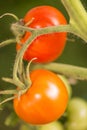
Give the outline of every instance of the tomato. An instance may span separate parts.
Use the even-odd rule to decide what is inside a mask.
[[[87,105],[86,101],[81,98],[77,97],[75,97],[71,99],[68,105],[67,111],[69,115],[68,119],[71,121],[76,121],[77,120],[81,122],[83,121],[84,123],[86,121],[87,123]]]
[[[37,128],[37,130],[64,130],[64,128],[62,124],[61,123],[61,122],[56,121],[45,125],[42,125]]]
[[[56,120],[62,116],[65,111],[66,107],[67,107],[68,99],[68,93],[65,85],[59,77],[55,74],[54,73],[47,70],[37,69],[39,70],[34,70],[30,73],[30,77],[32,82],[32,84],[28,90],[27,91],[27,92],[20,96],[20,100],[19,98],[15,98],[13,102],[14,106],[14,109],[17,114],[20,118],[26,122],[27,122],[31,124],[45,124],[53,121]]]
[[[68,106],[67,112],[68,116],[68,120],[66,124],[66,129],[69,130],[86,130],[87,128],[87,102],[82,99],[78,97],[75,97],[71,99]]]
[[[67,33],[65,32],[60,32],[62,33],[57,33],[45,34],[37,37],[27,49],[25,52],[24,57],[24,59],[28,61],[32,59],[33,58],[38,57],[36,58],[38,59],[33,62],[45,63],[50,62],[54,60],[59,57],[62,53],[64,49],[66,41],[66,37]],[[34,28],[36,29],[52,26],[57,26],[67,24],[66,20],[62,13],[57,9],[53,7],[49,6],[38,6],[40,7],[36,7],[32,9],[26,14],[24,18],[24,22],[25,24],[31,20],[33,17],[34,19],[30,25],[28,27]],[[21,43],[24,44],[25,44],[26,40],[30,37],[31,33],[28,32],[27,31],[21,40]],[[21,47],[20,44],[17,44],[16,50],[17,49],[18,51]]]
[[[66,129],[69,130],[86,130],[87,128],[87,122],[86,121],[84,122],[79,122],[78,120],[76,121],[68,121],[66,125]]]
[[[31,125],[23,124],[23,122],[19,128],[19,130],[33,130],[32,127],[29,126]]]
[[[87,125],[86,121],[87,123],[87,105],[86,101],[78,97],[75,97],[71,99],[68,105],[67,111],[69,115],[68,119],[71,121],[77,121],[78,120],[80,122],[85,122]]]
[[[71,98],[72,94],[72,89],[70,84],[68,80],[65,76],[61,75],[58,74],[58,75],[65,84],[66,87],[69,95],[69,98]]]

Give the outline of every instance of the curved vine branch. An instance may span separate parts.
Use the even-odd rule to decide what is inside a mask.
[[[1,14],[0,19],[6,16],[11,16],[12,17],[17,21],[19,21],[19,18],[14,14],[10,13],[6,13],[2,15]]]
[[[16,41],[15,39],[9,39],[0,43],[0,48],[10,44],[13,43],[17,42]]]
[[[70,17],[70,21],[69,24],[65,25],[56,26],[41,28],[37,29],[26,27],[25,25],[21,25],[17,23],[13,24],[12,25],[12,30],[17,32],[21,32],[24,33],[25,31],[30,32],[31,32],[31,36],[29,38],[25,43],[19,52],[17,53],[13,69],[13,82],[18,86],[20,86],[20,88],[24,88],[25,84],[20,80],[20,77],[18,77],[19,71],[20,68],[18,67],[22,65],[21,59],[23,59],[24,52],[26,51],[26,50],[30,45],[38,36],[50,33],[61,32],[67,32],[72,33],[78,36],[84,40],[86,43],[87,41],[87,13],[81,3],[80,0],[77,0],[76,2],[72,0],[61,0],[68,13]],[[43,67],[47,69],[49,69],[56,72],[63,74],[67,76],[70,76],[74,78],[87,80],[87,69],[77,67],[69,65],[66,65],[60,64],[51,63],[43,66],[41,64],[41,67]],[[82,18],[82,22],[81,20],[80,18]]]
[[[43,64],[45,65],[40,64],[33,66],[32,69],[41,69],[39,68],[47,69],[51,71],[54,71],[56,73],[62,74],[66,76],[74,78],[80,80],[87,80],[87,68],[80,67],[71,65],[64,64],[58,63],[51,63],[47,64]]]

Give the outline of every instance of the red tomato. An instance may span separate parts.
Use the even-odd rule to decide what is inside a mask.
[[[37,37],[28,48],[25,53],[24,55],[24,59],[28,61],[32,59],[33,58],[37,57],[37,61],[36,59],[35,62],[45,63],[46,62],[50,62],[54,60],[60,56],[63,51],[63,50],[65,46],[66,40],[66,35],[67,33],[66,32],[60,33],[54,33],[42,35]],[[40,7],[36,7],[32,9],[28,12],[24,18],[24,22],[25,24],[31,20],[33,17],[34,19],[30,25],[29,26],[29,27],[37,29],[46,27],[51,26],[56,26],[60,25],[64,24],[63,25],[67,23],[65,18],[61,12],[55,8],[50,6],[38,6]],[[28,31],[21,40],[22,44],[24,44],[28,38],[29,38],[31,34]],[[18,43],[17,45],[17,49],[18,51],[21,47]]]
[[[27,91],[27,92],[20,96],[20,100],[19,98],[15,98],[13,104],[14,102],[14,107],[15,111],[20,118],[26,122],[30,123],[31,124],[43,124],[51,122],[55,120],[56,120],[61,117],[65,110],[68,102],[68,93],[65,85],[59,77],[53,73],[49,71],[45,70],[35,70],[30,74],[31,82],[32,80],[32,85],[30,87]]]

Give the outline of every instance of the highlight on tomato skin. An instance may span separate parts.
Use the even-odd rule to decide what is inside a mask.
[[[38,125],[42,124],[46,124],[54,121],[60,118],[64,113],[66,109],[68,102],[68,92],[65,85],[61,79],[55,74],[54,73],[47,70],[37,69],[39,70],[34,70],[30,73],[30,77],[32,82],[32,84],[28,90],[27,91],[27,92],[20,96],[20,101],[18,97],[14,99],[13,103],[14,109],[16,113],[21,119],[30,124]]]
[[[24,60],[30,61],[33,58],[38,57],[36,58],[38,59],[33,62],[45,63],[50,62],[55,60],[62,54],[66,44],[66,40],[67,34],[66,32],[59,32],[57,33],[45,34],[37,37],[27,49],[25,52],[24,56]],[[30,25],[28,27],[34,28],[37,29],[46,27],[55,26],[63,25],[67,24],[66,18],[64,16],[59,10],[51,6],[37,6],[39,7],[34,7],[34,8],[28,11],[24,18],[24,20],[23,18],[25,24],[31,20],[33,17],[34,19]],[[24,44],[25,44],[26,40],[30,37],[31,33],[28,32],[27,31],[21,40],[21,43]],[[21,48],[20,44],[17,43],[16,49],[18,50],[22,49]]]

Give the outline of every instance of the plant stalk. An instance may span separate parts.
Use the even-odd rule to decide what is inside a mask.
[[[71,65],[64,64],[58,63],[48,63],[50,64],[46,64],[42,65],[42,64],[35,65],[31,68],[34,69],[42,69],[40,68],[45,69],[46,69],[54,72],[60,74],[70,77],[71,77],[75,79],[82,80],[87,80],[87,68],[79,67]]]
[[[79,35],[83,40],[87,42],[87,13],[80,0],[75,0],[77,1],[71,0],[61,0],[64,5],[64,6],[66,9],[70,17],[70,22],[71,26],[75,29],[77,34],[79,34]]]

